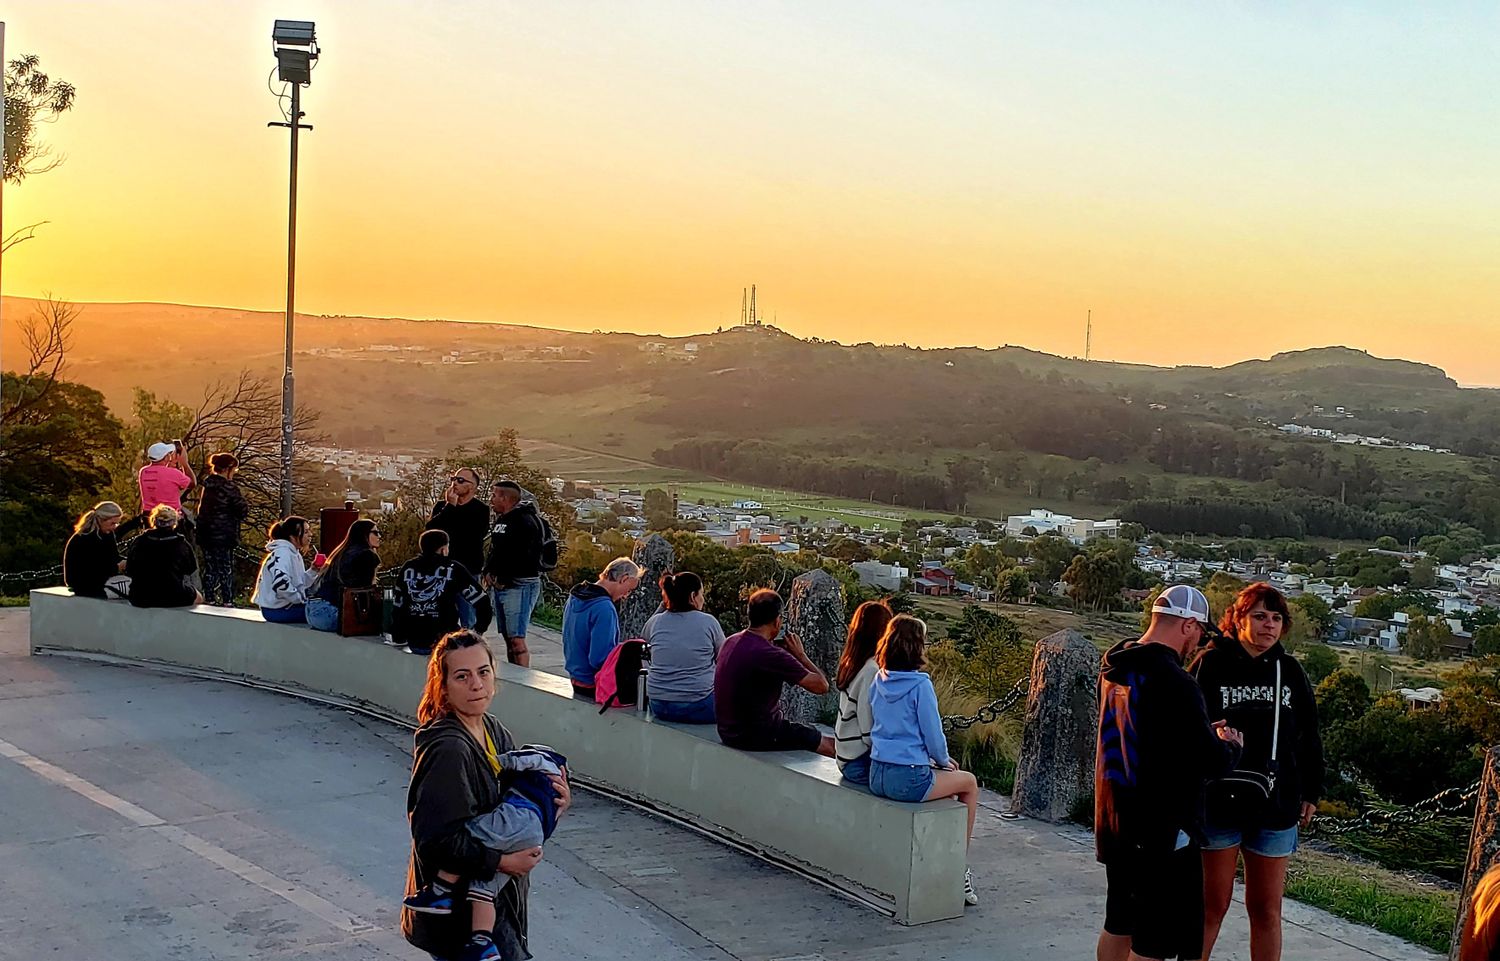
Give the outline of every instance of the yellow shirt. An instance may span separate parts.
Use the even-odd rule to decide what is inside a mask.
[[[485,728],[485,752],[493,774],[498,777],[501,767],[496,746],[487,727]]]

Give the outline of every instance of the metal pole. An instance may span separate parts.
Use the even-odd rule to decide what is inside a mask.
[[[285,326],[284,372],[282,387],[282,408],[281,493],[282,515],[286,516],[292,513],[292,480],[294,385],[293,363],[294,339],[298,145],[302,114],[300,110],[300,84],[293,82],[291,96],[289,206],[288,220],[287,299]]]

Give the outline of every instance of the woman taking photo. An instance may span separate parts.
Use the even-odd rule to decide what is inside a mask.
[[[1323,758],[1314,693],[1298,661],[1280,644],[1292,622],[1287,600],[1271,586],[1258,582],[1241,591],[1220,622],[1221,635],[1199,656],[1193,671],[1203,692],[1209,717],[1243,732],[1244,744],[1239,768],[1207,786],[1204,848],[1205,904],[1204,960],[1208,960],[1230,905],[1237,865],[1242,853],[1245,865],[1245,901],[1250,923],[1251,955],[1258,961],[1279,961],[1282,952],[1281,909],[1288,859],[1297,846],[1298,830],[1310,824],[1322,788]]]
[[[496,920],[491,947],[479,957],[515,961],[532,957],[527,947],[528,874],[542,858],[541,847],[504,855],[485,847],[467,831],[466,821],[501,804],[509,772],[500,772],[498,755],[516,748],[509,731],[487,712],[496,691],[496,662],[486,642],[474,632],[465,630],[448,634],[437,643],[429,657],[426,683],[418,709],[419,728],[414,737],[414,757],[407,806],[413,841],[405,893],[409,897],[431,882],[439,869],[486,880],[499,872],[512,877],[495,899]],[[437,958],[453,961],[465,953],[470,936],[469,901],[455,901],[452,915],[432,915],[403,908],[401,923],[407,941]],[[571,801],[566,776],[554,778],[557,817],[561,819]]]
[[[869,770],[870,734],[872,719],[868,687],[879,669],[876,660],[877,645],[894,615],[884,600],[865,602],[857,608],[849,625],[846,643],[837,667],[835,686],[838,692],[838,714],[834,726],[836,759],[844,779],[856,784],[867,785]]]
[[[373,587],[381,559],[376,551],[382,539],[373,519],[360,519],[353,522],[344,539],[328,557],[307,601],[305,613],[307,622],[314,629],[331,632],[339,631],[344,590]]]
[[[266,621],[277,623],[306,623],[306,590],[308,579],[304,557],[311,540],[310,528],[305,518],[293,515],[279,521],[269,529],[264,558],[257,577],[254,600]]]
[[[116,536],[123,512],[117,503],[105,500],[80,516],[65,546],[63,564],[64,582],[74,595],[107,599],[106,583],[112,578],[119,576],[125,569],[125,562],[120,558]],[[113,596],[124,597],[117,590]]]
[[[715,667],[718,653],[726,639],[718,619],[703,611],[703,583],[699,576],[690,572],[666,573],[660,580],[663,609],[647,620],[641,633],[650,650],[650,666],[647,678],[647,692],[653,716],[664,721],[706,724],[715,722],[714,695]]]

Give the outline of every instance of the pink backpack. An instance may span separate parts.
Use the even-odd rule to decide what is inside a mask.
[[[601,715],[611,707],[634,707],[638,699],[640,674],[644,663],[648,658],[647,643],[644,639],[634,638],[620,643],[613,648],[595,677],[595,702],[601,706]]]

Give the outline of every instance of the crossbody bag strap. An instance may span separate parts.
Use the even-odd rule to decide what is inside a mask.
[[[1276,680],[1273,704],[1274,719],[1273,724],[1273,741],[1270,756],[1273,772],[1276,763],[1279,743],[1279,733],[1281,709],[1282,663],[1278,655],[1276,663]]]

